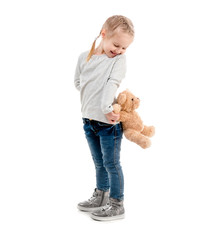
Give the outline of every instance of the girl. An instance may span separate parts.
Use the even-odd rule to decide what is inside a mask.
[[[82,202],[78,204],[78,208],[83,211],[92,212],[91,217],[97,220],[111,220],[123,218],[124,214],[123,200],[124,198],[124,181],[122,169],[120,163],[120,153],[122,134],[122,125],[116,121],[120,118],[119,114],[114,114],[112,104],[114,103],[116,91],[125,75],[126,68],[125,57],[124,53],[132,42],[134,37],[134,28],[131,20],[123,16],[116,15],[107,19],[103,26],[99,35],[95,40],[90,51],[85,52],[80,55],[77,63],[74,82],[76,87],[80,92],[81,102],[81,108],[84,126],[84,130],[95,166],[96,172],[96,188],[91,198],[87,201]],[[96,40],[101,36],[102,38],[99,46],[95,48]]]

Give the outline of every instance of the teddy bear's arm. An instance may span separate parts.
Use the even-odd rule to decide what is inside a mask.
[[[114,104],[113,107],[114,114],[115,112],[116,114],[120,113],[121,109],[121,105],[118,104]]]

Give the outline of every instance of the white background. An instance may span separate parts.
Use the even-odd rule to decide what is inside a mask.
[[[0,2],[0,166],[0,236],[1,240],[14,239],[124,239],[128,238],[157,240],[166,239],[193,239],[220,239],[220,164],[219,141],[220,129],[219,98],[220,62],[220,19],[218,1],[175,0],[134,1],[104,0],[80,1],[22,1],[4,1]],[[144,150],[124,138],[122,146],[121,159],[125,177],[125,198],[126,218],[119,221],[104,223],[91,220],[89,216],[80,212],[76,208],[77,203],[90,197],[95,186],[95,175],[94,168],[82,128],[79,94],[72,83],[78,55],[89,48],[105,20],[115,14],[125,15],[133,21],[136,32],[135,40],[127,51],[127,74],[119,91],[128,88],[141,99],[141,105],[138,111],[145,123],[156,127],[156,133],[150,149]]]

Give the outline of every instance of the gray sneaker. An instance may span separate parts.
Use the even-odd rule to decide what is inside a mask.
[[[109,199],[109,192],[105,192],[101,190],[95,189],[95,190],[92,197],[87,201],[81,202],[77,206],[79,210],[83,211],[90,212],[100,209],[108,203]]]
[[[120,219],[124,218],[124,213],[125,211],[123,205],[123,201],[120,201],[116,199],[110,198],[109,200],[109,204],[108,204],[101,209],[93,212],[91,215],[91,218],[95,220],[104,221],[108,221]]]

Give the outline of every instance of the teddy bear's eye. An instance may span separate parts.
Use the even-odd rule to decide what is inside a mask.
[[[133,101],[135,99],[132,98],[131,100]]]

